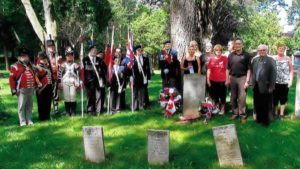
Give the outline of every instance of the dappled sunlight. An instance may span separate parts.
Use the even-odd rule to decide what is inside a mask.
[[[233,121],[229,119],[231,115],[230,111],[222,116],[214,115],[207,125],[203,125],[203,119],[200,119],[190,124],[178,124],[179,117],[182,113],[178,112],[172,117],[165,119],[163,115],[163,110],[155,99],[158,98],[161,82],[158,73],[149,88],[149,93],[152,105],[150,110],[144,110],[136,111],[132,113],[130,109],[130,99],[126,100],[128,108],[119,114],[109,115],[105,113],[98,116],[89,116],[85,114],[83,118],[81,118],[80,106],[77,107],[77,115],[74,117],[63,116],[58,118],[53,116],[51,120],[42,122],[38,121],[36,105],[34,107],[33,114],[34,126],[18,127],[17,102],[16,98],[12,97],[9,92],[1,96],[4,112],[9,114],[8,118],[1,122],[0,134],[5,138],[0,140],[0,158],[6,162],[0,165],[0,169],[4,165],[9,168],[34,168],[38,167],[53,168],[98,168],[99,165],[87,162],[84,158],[83,137],[82,126],[102,126],[104,131],[104,139],[106,155],[106,161],[99,166],[102,168],[125,168],[129,166],[142,166],[139,168],[161,168],[158,166],[149,166],[147,163],[147,133],[148,129],[170,130],[170,163],[165,166],[165,168],[178,168],[178,166],[184,166],[191,169],[201,166],[205,168],[220,168],[214,140],[212,132],[212,127],[228,124],[235,124],[243,158],[245,165],[243,168],[262,168],[270,158],[279,159],[278,155],[287,154],[282,156],[285,161],[284,163],[279,160],[273,161],[271,166],[283,168],[288,163],[290,167],[300,165],[300,158],[293,158],[298,155],[296,150],[300,148],[298,142],[298,136],[300,132],[300,124],[298,120],[286,119],[282,121],[276,120],[271,123],[270,127],[266,128],[262,127],[252,119],[252,92],[248,92],[247,101],[249,117],[246,125],[240,125],[239,120]],[[287,108],[289,115],[293,109],[294,87],[290,91],[290,99]],[[25,162],[25,164],[10,162],[10,159],[18,159]],[[64,107],[63,102],[60,102],[60,111],[64,112]],[[130,92],[128,92],[126,97],[130,98]],[[19,154],[13,154],[10,152],[19,152]],[[257,161],[254,165],[252,161]]]

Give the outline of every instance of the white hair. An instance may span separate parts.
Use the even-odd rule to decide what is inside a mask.
[[[268,50],[268,46],[264,44],[260,44],[257,48],[257,50],[264,49]]]
[[[207,42],[205,46],[206,47],[212,47],[212,44],[209,42]]]

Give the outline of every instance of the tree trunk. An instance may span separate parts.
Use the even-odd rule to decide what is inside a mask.
[[[5,70],[9,70],[9,66],[8,57],[8,53],[7,49],[5,45],[3,45],[4,56],[5,60]]]
[[[195,38],[195,0],[171,0],[170,6],[171,12],[170,20],[171,26],[171,40],[174,48],[177,49],[178,53],[178,57],[180,61],[183,55],[189,44],[189,42]]]
[[[45,21],[45,26],[47,35],[51,34],[53,40],[55,40],[57,36],[57,28],[56,21],[53,19],[52,14],[52,4],[51,0],[43,0],[44,15]]]
[[[200,1],[198,0],[196,4],[197,8],[196,9],[196,19],[197,29],[199,32],[199,38],[201,37],[201,39],[197,39],[200,42],[200,46],[204,46],[206,43],[211,41],[213,34],[213,25],[211,21],[211,19],[213,15],[213,10],[212,3],[215,1],[219,1],[217,0],[202,0]]]
[[[42,43],[44,43],[44,30],[41,25],[39,21],[31,4],[30,0],[21,0],[26,12],[26,14],[35,32]]]

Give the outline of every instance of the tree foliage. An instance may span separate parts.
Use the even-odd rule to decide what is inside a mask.
[[[281,32],[282,28],[278,25],[279,18],[278,20],[276,13],[268,11],[262,13],[256,12],[249,16],[247,24],[246,24],[239,30],[238,35],[243,38],[246,49],[251,50],[256,49],[259,44],[264,44],[268,45],[272,52],[276,51],[276,46],[280,39],[281,39]]]
[[[169,14],[168,16],[167,12],[161,9],[156,10],[152,11],[149,10],[142,13],[140,13],[140,16],[136,18],[136,20],[132,23],[133,27],[135,44],[140,44],[144,47],[144,51],[150,55],[156,55],[158,52],[163,46],[163,42],[169,39],[169,36],[166,31],[167,30],[168,20]]]

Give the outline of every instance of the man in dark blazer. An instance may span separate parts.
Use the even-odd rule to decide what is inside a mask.
[[[257,117],[257,122],[262,124],[264,126],[268,126],[270,122],[270,118],[272,118],[273,105],[272,100],[272,94],[275,87],[276,77],[276,65],[274,59],[270,57],[267,55],[268,51],[268,46],[264,45],[259,45],[258,48],[258,56],[254,58],[253,57],[251,68],[251,74],[252,76],[250,84],[253,85],[253,93],[254,107]]]
[[[105,91],[106,81],[106,77],[107,67],[104,62],[102,58],[96,57],[97,53],[97,50],[95,45],[90,45],[89,50],[88,56],[87,56],[83,59],[84,73],[84,79],[87,96],[87,113],[90,115],[99,115],[99,114],[104,112]]]
[[[145,108],[149,107],[149,101],[147,97],[148,88],[149,82],[150,84],[151,74],[150,67],[149,58],[143,55],[142,47],[139,45],[135,47],[135,55],[132,70],[132,77],[130,81],[133,82],[133,106],[133,110],[138,110],[141,108]]]

